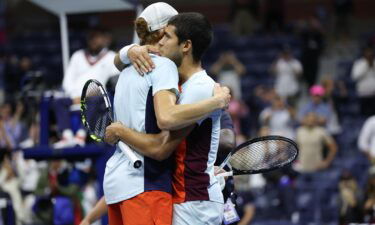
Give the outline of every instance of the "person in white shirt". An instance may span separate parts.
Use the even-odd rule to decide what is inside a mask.
[[[294,105],[296,99],[295,99],[298,93],[300,84],[298,82],[298,77],[302,74],[303,70],[302,65],[297,59],[293,57],[291,52],[289,48],[284,48],[279,57],[272,66],[271,71],[276,75],[275,88],[276,93],[281,97],[288,99],[290,104]]]
[[[70,120],[70,109],[72,105],[79,104],[82,89],[86,81],[90,79],[95,79],[105,85],[112,76],[119,74],[119,72],[113,64],[115,53],[107,48],[110,42],[109,33],[104,29],[98,28],[89,32],[87,40],[87,48],[76,51],[72,56],[65,74],[63,80],[62,86],[64,91],[68,98],[64,98],[56,99],[54,103],[54,108],[59,132],[62,132],[62,140],[54,144],[55,148],[71,147],[77,144],[84,145],[84,141],[86,137],[86,133],[84,129],[79,129],[74,138]]]
[[[375,108],[373,104],[375,100],[375,68],[374,49],[371,47],[366,47],[363,52],[363,57],[362,57],[354,62],[351,74],[352,79],[356,82],[356,91],[359,98],[360,99],[361,113],[368,116],[375,114]]]
[[[291,139],[295,139],[295,132],[293,127],[294,117],[294,113],[291,109],[287,107],[284,101],[281,97],[276,95],[272,100],[272,106],[265,108],[261,113],[259,118],[262,126],[267,126],[269,129],[269,135],[279,135],[284,136]]]
[[[370,116],[365,122],[362,128],[358,137],[358,147],[362,152],[366,154],[372,164],[374,164],[375,162],[375,116]]]

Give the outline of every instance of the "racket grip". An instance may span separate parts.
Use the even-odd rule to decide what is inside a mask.
[[[224,172],[216,175],[216,177],[222,177],[233,176],[233,171],[227,171],[229,172]]]
[[[133,150],[129,148],[126,144],[120,141],[121,142],[118,142],[119,147],[121,150],[128,158],[133,164],[134,168],[140,168],[142,166],[142,162],[135,154]]]

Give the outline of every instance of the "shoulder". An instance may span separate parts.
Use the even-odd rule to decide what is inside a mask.
[[[113,50],[108,50],[107,55],[106,53],[106,57],[114,58],[116,56],[116,52],[112,51]]]
[[[330,136],[326,129],[322,127],[317,127],[315,128],[316,132],[317,132],[321,135],[325,137]]]
[[[367,124],[375,126],[375,116],[372,116],[368,118],[365,122],[366,126]]]
[[[365,65],[366,61],[364,58],[360,58],[356,60],[355,59],[353,66],[361,66]]]
[[[76,51],[72,54],[71,59],[71,60],[85,57],[85,51],[82,49]]]

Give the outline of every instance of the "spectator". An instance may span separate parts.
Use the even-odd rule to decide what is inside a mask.
[[[21,87],[21,83],[24,77],[33,70],[33,65],[31,59],[27,56],[23,56],[19,59],[17,55],[12,55],[9,59],[5,69],[5,74],[4,81],[6,94],[6,98],[11,98],[18,97],[20,94]]]
[[[242,131],[241,120],[242,119],[247,117],[249,112],[248,108],[245,103],[244,104],[241,100],[237,99],[233,96],[229,103],[228,110],[233,122],[234,132],[236,136],[236,143],[239,144],[243,143],[246,139],[246,137],[243,133]]]
[[[21,140],[22,132],[23,128],[21,122],[20,123],[20,118],[23,112],[24,108],[22,103],[18,102],[15,111],[11,102],[6,103],[0,107],[0,132],[2,137],[0,141],[0,145],[3,147],[7,148],[8,150],[12,150],[17,147]]]
[[[375,116],[370,116],[365,122],[361,129],[360,133],[358,137],[358,146],[359,150],[363,152],[368,158],[372,165],[375,165]]]
[[[119,72],[114,65],[115,52],[108,50],[109,40],[109,35],[107,31],[102,29],[97,29],[90,32],[88,35],[87,49],[83,49],[79,50],[73,54],[70,61],[64,77],[62,87],[69,98],[57,99],[55,101],[54,107],[58,128],[62,135],[62,139],[58,142],[54,144],[55,148],[71,147],[77,144],[81,145],[81,146],[85,144],[86,133],[84,129],[79,129],[74,137],[73,131],[70,125],[70,108],[72,105],[80,103],[80,98],[83,86],[88,79],[96,79],[104,85],[106,84],[110,77],[119,74]]]
[[[244,35],[248,35],[252,33],[256,27],[256,21],[258,16],[259,4],[259,0],[232,0],[232,7],[231,18],[233,22],[233,26],[234,32],[235,34],[240,36]]]
[[[245,66],[238,60],[233,52],[229,51],[222,53],[219,58],[212,66],[210,70],[213,75],[217,76],[217,81],[222,85],[229,87],[231,90],[231,94],[237,99],[241,99],[242,94],[241,93],[241,87],[240,76],[244,75],[246,71]]]
[[[349,171],[344,171],[341,175],[339,183],[340,203],[340,224],[344,224],[355,223],[361,222],[361,212],[360,207],[361,191],[357,183],[357,182]]]
[[[272,65],[271,70],[276,76],[275,89],[276,93],[281,97],[287,99],[289,104],[295,106],[297,95],[299,91],[300,87],[298,80],[299,76],[302,74],[303,69],[301,64],[297,59],[293,57],[290,48],[284,48],[279,57]]]
[[[267,1],[263,1],[265,6],[264,5],[265,11],[265,22],[264,24],[267,31],[278,32],[283,31],[284,27],[284,17],[285,17],[284,13],[285,9],[284,10],[285,4],[285,0],[280,0],[276,1],[270,0],[265,0]]]
[[[296,136],[296,140],[300,150],[298,157],[298,161],[296,165],[296,169],[301,172],[314,172],[328,168],[335,156],[337,151],[337,147],[335,142],[333,138],[327,133],[325,129],[319,126],[319,118],[314,112],[310,112],[305,116],[303,125],[297,129]],[[323,156],[323,149],[326,145],[328,152],[326,159]]]
[[[317,125],[320,126],[326,127],[328,123],[332,116],[332,110],[330,106],[330,105],[323,101],[324,100],[323,98],[325,94],[325,89],[320,85],[315,85],[310,88],[310,95],[311,99],[307,104],[303,105],[298,114],[298,118],[299,122],[303,124],[304,123],[303,119],[308,117],[305,116],[311,112],[315,113],[317,117]]]
[[[254,193],[252,193],[250,183],[253,176],[236,176],[232,179],[234,179],[234,184],[235,192],[237,196],[235,204],[236,204],[236,210],[241,220],[233,224],[241,225],[245,225],[250,224],[250,223],[254,218],[256,209],[254,204],[255,198],[256,197]],[[263,178],[259,178],[263,182],[265,182]],[[262,175],[256,174],[255,176],[258,177]],[[261,184],[262,185],[264,186],[264,183]]]
[[[325,91],[325,95],[324,97],[326,101],[326,102],[330,104],[335,114],[336,112],[338,117],[338,121],[341,117],[340,110],[340,106],[348,103],[348,92],[347,88],[345,84],[342,80],[335,80],[328,78],[321,80],[321,82],[323,87]],[[326,75],[325,77],[331,77],[330,75]]]
[[[40,174],[35,192],[37,199],[34,208],[36,214],[39,220],[44,224],[54,224],[51,222],[58,218],[66,222],[61,224],[73,224],[73,219],[77,225],[82,219],[83,216],[80,201],[81,196],[80,187],[82,183],[82,179],[77,170],[71,168],[66,161],[60,160],[55,160],[50,162],[48,167],[40,172]],[[70,211],[69,215],[74,213],[74,218],[69,217],[61,218],[53,213],[54,210],[64,210],[61,208],[55,208],[61,206],[58,204],[52,204],[51,201],[52,198],[64,199],[65,202],[69,202],[69,209],[65,209]]]
[[[0,149],[0,189],[9,194],[16,216],[16,225],[20,225],[23,224],[24,220],[25,213],[22,200],[21,193],[19,187],[19,181],[14,170],[13,169],[11,163],[10,153],[6,151],[3,150],[5,149]]]
[[[40,135],[40,125],[36,122],[32,122],[30,126],[28,131],[28,135],[25,140],[24,140],[20,143],[19,147],[23,149],[24,148],[29,148],[34,147],[39,143]]]
[[[366,47],[363,51],[363,58],[358,59],[354,62],[351,75],[352,79],[356,82],[356,91],[360,101],[361,113],[368,116],[375,114],[375,108],[373,104],[375,100],[375,68],[374,61],[375,63],[374,55],[374,51],[372,47]]]
[[[335,34],[340,35],[338,36],[345,35],[349,35],[350,28],[349,24],[350,20],[350,15],[353,11],[353,1],[351,0],[334,0],[334,7],[336,19],[335,26]]]
[[[364,213],[364,217],[363,222],[368,223],[366,224],[371,224],[375,223],[375,216],[374,212],[375,204],[375,172],[374,168],[371,168],[369,172],[369,176],[366,187],[364,195],[364,203],[363,207]]]
[[[330,133],[334,135],[339,134],[342,130],[339,122],[338,111],[338,106],[344,102],[346,101],[347,93],[346,88],[344,83],[340,81],[335,81],[331,79],[328,78],[321,81],[323,89],[324,87],[325,92],[324,97],[324,101],[328,104],[331,109],[332,113],[332,117],[327,121],[327,126],[326,124],[327,129]]]
[[[301,33],[302,47],[301,45],[302,51],[301,61],[304,71],[303,77],[308,85],[310,87],[315,84],[319,67],[319,61],[323,48],[323,37],[321,25],[316,18],[312,18],[308,21],[307,28],[302,31]]]
[[[261,126],[266,126],[270,129],[268,135],[281,135],[291,139],[295,137],[293,125],[294,119],[294,113],[293,109],[287,107],[283,99],[279,96],[275,96],[270,107],[265,108],[260,115]]]

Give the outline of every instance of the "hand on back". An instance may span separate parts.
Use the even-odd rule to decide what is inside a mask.
[[[146,45],[140,46],[136,45],[132,47],[131,47],[128,52],[128,57],[130,61],[139,74],[142,75],[146,73],[151,72],[155,67],[155,66],[149,54],[150,53],[158,54],[158,49],[155,47],[150,45]]]

